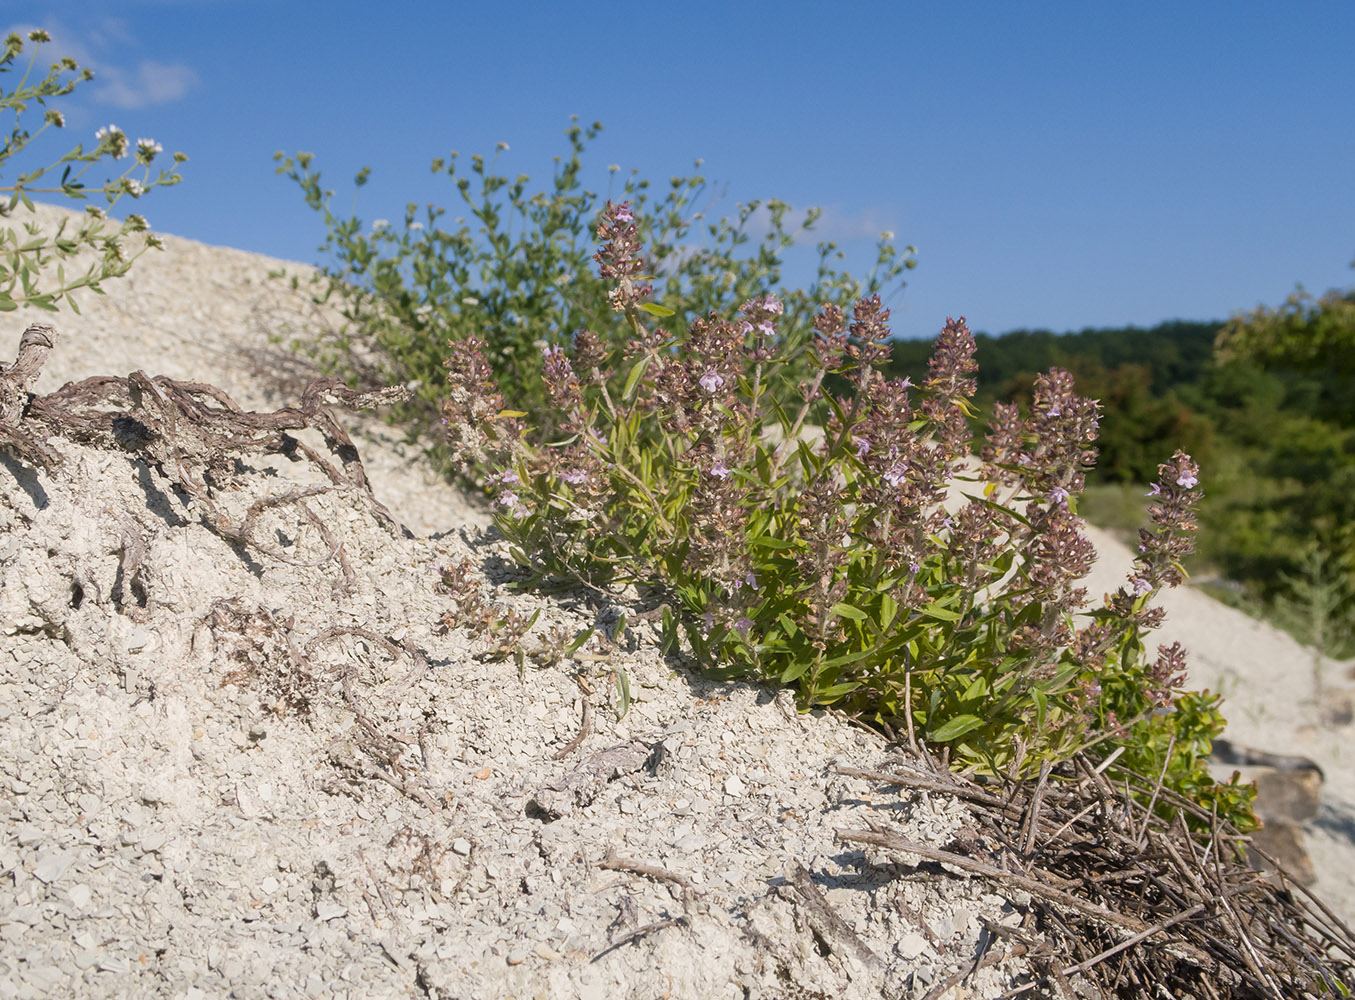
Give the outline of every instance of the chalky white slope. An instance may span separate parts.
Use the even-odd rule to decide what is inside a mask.
[[[829,716],[798,716],[762,690],[701,681],[658,656],[652,627],[635,624],[611,660],[539,666],[480,658],[486,644],[440,627],[439,568],[469,557],[486,571],[494,599],[540,617],[535,633],[576,632],[639,606],[628,602],[596,614],[579,601],[509,593],[506,554],[483,537],[484,513],[423,470],[417,454],[375,418],[344,414],[380,499],[414,537],[385,526],[357,492],[318,496],[312,506],[342,539],[353,579],[335,562],[303,567],[231,546],[211,532],[161,472],[123,454],[63,443],[64,468],[37,475],[6,459],[0,474],[0,881],[0,996],[293,996],[787,996],[792,984],[829,996],[917,996],[972,960],[983,917],[1011,919],[1002,899],[966,879],[909,875],[833,841],[833,831],[882,812],[916,840],[941,844],[966,822],[962,808],[835,775],[831,765],[883,766],[887,754],[878,739]],[[223,386],[244,407],[271,409],[296,400],[304,373],[274,379],[287,357],[268,342],[331,320],[267,274],[283,262],[166,236],[167,249],[55,320],[62,338],[35,388],[47,393],[68,380],[139,370]],[[1172,597],[1169,628],[1193,650],[1197,684],[1227,683],[1239,741],[1317,758],[1340,797],[1351,792],[1338,734],[1304,722],[1310,656],[1283,636],[1189,591]],[[1347,798],[1331,797],[1314,848],[1324,891],[1350,913],[1350,853],[1336,831]],[[237,470],[236,510],[268,492],[324,483],[305,463],[248,459]],[[272,710],[280,695],[240,681],[246,671],[286,686],[295,646],[305,650],[321,683],[309,690],[311,716]],[[831,939],[784,875],[801,864],[869,953]],[[592,786],[560,783],[596,753],[620,746],[619,778]],[[119,574],[128,532],[148,547],[137,593]],[[624,719],[614,713],[610,666],[627,671],[633,703]],[[969,984],[982,996],[1002,992],[1015,968],[982,970]],[[0,328],[0,357],[12,358],[28,316],[9,314]],[[279,516],[272,542],[299,550],[315,540]],[[585,696],[594,707],[591,731],[579,748],[556,760],[579,731]],[[420,650],[420,662],[346,629],[369,631]],[[1130,559],[1124,547],[1098,534],[1104,567]],[[617,858],[679,875],[687,885],[630,872]],[[1118,568],[1093,591],[1117,586]]]

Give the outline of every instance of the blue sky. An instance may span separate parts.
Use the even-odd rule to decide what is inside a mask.
[[[720,208],[767,196],[827,210],[820,232],[846,246],[857,270],[869,265],[874,237],[885,228],[918,247],[918,266],[893,304],[896,335],[933,336],[948,315],[966,315],[975,330],[1150,325],[1169,318],[1209,319],[1283,299],[1298,281],[1315,292],[1355,282],[1355,92],[1355,4],[1347,2],[950,2],[823,3],[422,3],[261,0],[58,0],[41,4],[0,2],[6,28],[45,26],[57,42],[46,51],[72,54],[97,77],[62,102],[68,128],[44,152],[60,153],[107,122],[190,155],[180,187],[152,192],[138,207],[160,231],[314,264],[324,229],[293,183],[274,175],[273,152],[309,150],[346,209],[359,166],[374,170],[357,203],[361,218],[400,218],[405,202],[454,204],[456,192],[428,163],[452,149],[490,154],[502,140],[501,168],[546,183],[572,113],[607,126],[586,159],[590,186],[605,191],[610,162],[658,180],[689,172],[694,158],[728,193]],[[33,164],[5,164],[0,184]]]

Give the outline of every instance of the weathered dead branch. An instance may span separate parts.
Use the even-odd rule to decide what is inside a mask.
[[[943,872],[956,869],[1010,891],[1028,893],[1030,927],[1021,931],[992,925],[992,933],[1049,946],[1030,949],[1026,957],[1038,976],[1003,995],[1012,997],[1055,984],[1066,991],[1070,979],[1081,978],[1105,997],[1159,997],[1163,986],[1176,998],[1294,998],[1338,995],[1355,984],[1355,935],[1271,860],[1279,885],[1241,862],[1242,852],[1254,850],[1246,837],[1151,779],[1115,765],[1101,772],[1083,759],[1026,782],[1007,781],[1002,795],[956,775],[838,769],[840,773],[964,799],[975,818],[973,831],[945,846],[911,841],[874,822],[869,830],[838,830],[838,839],[903,853],[909,865],[930,863]]]
[[[331,403],[351,408],[381,407],[408,398],[407,390],[395,386],[371,392],[357,392],[332,379],[317,380],[304,391],[300,405],[266,413],[244,411],[220,388],[136,371],[125,377],[97,376],[63,386],[50,394],[36,397],[27,391],[59,338],[55,328],[35,323],[24,333],[15,363],[0,366],[0,448],[22,461],[48,469],[60,464],[60,452],[49,443],[53,437],[131,451],[153,462],[201,508],[204,523],[230,541],[250,545],[281,561],[295,561],[281,552],[261,546],[252,534],[257,518],[264,510],[296,502],[305,518],[315,524],[315,514],[299,501],[332,489],[361,491],[379,519],[392,529],[399,528],[387,509],[375,498],[353,442],[325,407]],[[327,488],[301,490],[255,502],[240,521],[233,520],[215,500],[214,481],[232,466],[236,455],[273,455],[313,462],[333,485]],[[289,432],[309,429],[318,430],[337,465]],[[326,530],[320,532],[332,546],[322,562],[342,557],[342,548]]]

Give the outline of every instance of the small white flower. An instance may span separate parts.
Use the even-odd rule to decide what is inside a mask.
[[[103,127],[96,131],[96,138],[100,140],[101,144],[106,144],[110,147],[110,151],[115,159],[122,159],[127,155],[128,147],[128,141],[124,132],[111,122],[108,126]]]
[[[137,160],[142,163],[148,164],[154,159],[156,155],[163,151],[161,144],[152,139],[139,138],[136,143],[137,149]]]
[[[497,149],[503,151],[508,151],[510,148],[508,143],[501,141],[496,144]]]
[[[372,227],[373,231],[380,229],[389,228],[390,224],[388,220],[381,218],[373,220]]]
[[[138,198],[145,193],[145,187],[135,179],[129,178],[124,181],[125,189],[134,198]]]
[[[419,231],[424,229],[424,224],[418,221],[414,221],[409,224],[409,229],[412,231]]]

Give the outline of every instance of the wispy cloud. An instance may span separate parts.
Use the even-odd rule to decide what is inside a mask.
[[[195,71],[184,63],[163,63],[152,60],[144,60],[131,70],[106,65],[96,71],[96,85],[92,95],[96,101],[122,109],[135,109],[174,101],[186,94],[197,84],[199,78]]]
[[[837,206],[825,206],[815,225],[814,234],[818,240],[826,240],[842,244],[853,243],[859,241],[877,241],[885,232],[894,233],[898,228],[890,217],[891,213],[879,208],[868,207],[856,212],[848,212]]]
[[[893,233],[897,228],[890,220],[890,213],[882,209],[869,207],[856,212],[848,212],[837,206],[827,206],[822,209],[806,242],[810,244],[825,241],[846,245],[863,241],[876,241],[886,232]],[[771,216],[765,204],[754,211],[747,224],[747,230],[751,236],[759,239],[771,232]],[[797,232],[807,215],[805,210],[792,209],[783,221],[785,228],[792,233]]]
[[[96,73],[89,94],[95,102],[121,109],[137,109],[178,100],[199,83],[198,74],[184,62],[162,62],[149,57],[131,65],[124,60],[124,54],[140,46],[126,22],[120,19],[104,17],[76,28],[49,17],[42,25],[27,22],[12,25],[6,30],[26,38],[29,30],[41,26],[51,34],[53,42],[43,47],[43,58],[49,62],[68,57]]]

